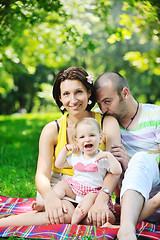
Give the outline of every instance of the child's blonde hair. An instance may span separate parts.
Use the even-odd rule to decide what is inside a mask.
[[[75,140],[77,133],[77,127],[80,126],[78,125],[83,123],[96,127],[99,132],[101,135],[101,130],[99,122],[95,119],[90,117],[86,117],[84,118],[83,118],[76,123],[74,129],[73,133],[73,137]]]

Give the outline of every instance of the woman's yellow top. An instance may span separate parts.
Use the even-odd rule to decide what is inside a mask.
[[[57,144],[55,148],[53,159],[52,167],[52,171],[58,173],[62,173],[68,175],[73,175],[73,172],[72,167],[68,168],[60,169],[56,168],[54,163],[56,158],[58,154],[65,145],[66,143],[67,145],[67,115],[63,115],[61,119],[59,131]],[[95,112],[95,118],[99,123],[101,127],[101,114],[97,112]],[[106,150],[104,142],[103,142],[99,145],[99,150],[100,148],[103,152],[104,151]],[[69,155],[72,152],[68,152]]]

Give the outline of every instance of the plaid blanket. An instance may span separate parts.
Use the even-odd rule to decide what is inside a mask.
[[[100,228],[93,226],[78,225],[64,224],[60,224],[58,225],[32,226],[8,227],[0,227],[0,237],[19,236],[17,237],[30,238],[53,239],[87,239],[86,236],[90,237],[90,239],[115,239],[118,229],[108,228]],[[29,198],[12,198],[0,196],[0,213],[13,213],[18,214],[30,211],[32,211],[31,204],[34,199]],[[137,224],[137,236],[141,236],[146,237],[151,239],[160,240],[160,225],[156,225],[144,222]],[[117,218],[119,217],[120,209],[117,208]],[[85,238],[82,237],[85,236]]]

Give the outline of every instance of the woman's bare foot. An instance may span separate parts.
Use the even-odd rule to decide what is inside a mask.
[[[43,203],[38,203],[35,201],[33,201],[32,204],[32,209],[36,211],[40,212],[45,210],[44,205]]]
[[[84,212],[86,211],[82,208],[81,204],[77,204],[79,205],[76,207],[74,212],[72,218],[71,224],[77,224],[86,216],[87,212]]]
[[[119,228],[121,226],[119,225],[114,225],[108,222],[105,223],[105,224],[100,227],[107,228]]]

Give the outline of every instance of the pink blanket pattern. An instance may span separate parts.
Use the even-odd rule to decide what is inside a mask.
[[[104,237],[108,238],[108,240],[115,238],[117,233],[118,229],[108,228],[100,228],[93,226],[78,225],[64,224],[59,224],[57,225],[33,226],[9,227],[0,227],[0,237],[8,237],[12,235],[25,238],[31,238],[54,239],[73,239],[75,236],[75,239],[83,239],[82,236],[90,236],[97,239],[105,239]],[[0,196],[0,213],[13,213],[18,214],[30,211],[32,211],[31,204],[35,199],[31,198],[12,198],[8,197]],[[151,239],[160,240],[160,225],[156,225],[144,222],[137,225],[137,236],[142,236]],[[116,208],[117,214],[116,213],[117,220],[119,216],[120,208]]]

